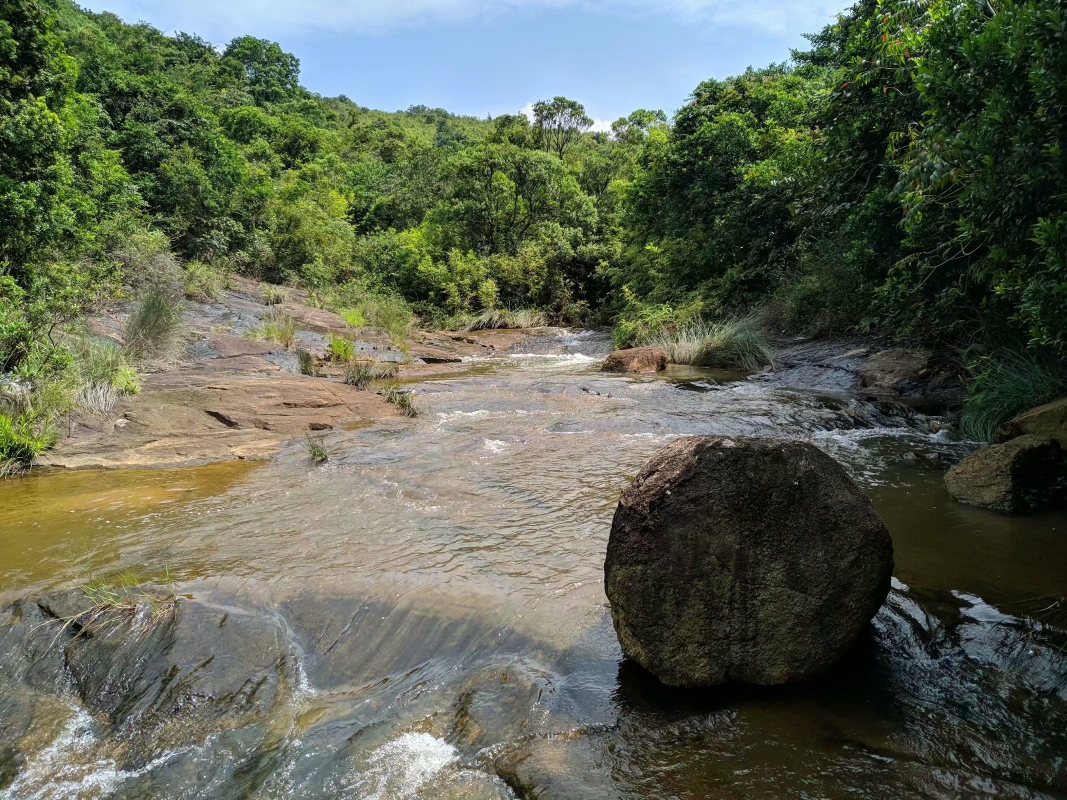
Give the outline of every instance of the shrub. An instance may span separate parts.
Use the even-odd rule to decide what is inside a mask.
[[[351,361],[354,357],[354,349],[352,344],[349,340],[339,336],[332,336],[329,347],[331,358],[336,361],[345,362]]]
[[[679,327],[672,332],[665,332],[649,336],[641,343],[663,348],[675,363],[707,367],[753,371],[773,364],[773,351],[769,336],[758,317],[754,315],[715,322],[707,322],[699,319]]]
[[[970,377],[968,392],[960,422],[960,430],[967,438],[979,441],[995,441],[999,426],[1020,413],[1067,396],[1067,367],[1063,362],[1041,357],[1033,353],[1003,350],[972,360],[968,366]]]
[[[360,328],[366,326],[367,322],[361,311],[357,309],[345,308],[337,312],[352,328]]]
[[[352,282],[333,288],[328,294],[326,303],[329,308],[340,315],[353,327],[376,326],[386,330],[394,341],[401,342],[409,336],[415,324],[415,318],[411,308],[405,300],[396,296],[375,294],[362,284]]]
[[[400,370],[396,364],[366,360],[355,359],[346,364],[344,382],[362,391],[368,389],[373,381],[394,378]]]
[[[420,412],[416,404],[414,392],[408,391],[403,389],[397,384],[393,384],[386,388],[384,394],[385,400],[393,405],[406,417],[413,418],[418,416]]]
[[[400,342],[409,336],[414,325],[414,316],[406,302],[399,298],[389,297],[368,296],[358,305],[357,309],[363,316],[369,325],[379,327],[387,331],[394,341]]]
[[[136,360],[163,359],[173,355],[179,340],[179,332],[181,324],[182,308],[180,301],[162,288],[157,286],[151,286],[143,294],[137,306],[127,321],[126,330],[126,353]]]
[[[325,464],[329,459],[329,453],[325,445],[325,436],[313,437],[309,434],[305,440],[304,444],[308,455],[308,461],[313,464]]]
[[[0,413],[0,478],[26,471],[34,464],[37,458],[55,444],[58,435],[50,418],[35,419],[27,415],[18,415],[13,418]]]
[[[185,266],[183,278],[183,291],[187,298],[201,302],[210,302],[219,298],[224,292],[227,282],[226,275],[220,270],[204,262],[193,260]]]

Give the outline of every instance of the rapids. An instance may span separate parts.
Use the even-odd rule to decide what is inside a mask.
[[[423,416],[334,431],[327,436],[330,463],[312,468],[299,441],[268,464],[233,463],[181,470],[41,474],[0,485],[0,732],[0,798],[515,798],[738,798],[1067,797],[1067,515],[1057,512],[1012,519],[954,505],[941,487],[941,470],[902,458],[913,451],[952,461],[969,451],[932,418],[832,391],[790,388],[775,379],[679,368],[657,377],[604,375],[597,370],[610,342],[586,331],[534,342],[521,353],[469,362],[464,372],[413,384]],[[667,690],[621,657],[602,590],[602,557],[619,492],[650,456],[674,437],[696,433],[806,438],[836,457],[869,492],[895,538],[895,589],[864,640],[833,673],[809,685],[766,691],[732,688],[698,693]],[[146,640],[140,648],[177,664],[170,678],[219,686],[246,672],[255,690],[194,694],[212,713],[167,706],[148,681],[114,710],[83,701],[92,668],[62,661],[59,644],[35,661],[19,649],[37,630],[16,599],[41,596],[126,569],[171,586],[178,596],[186,652]],[[108,692],[133,691],[120,680]]]

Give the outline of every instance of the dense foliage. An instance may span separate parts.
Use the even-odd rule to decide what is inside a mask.
[[[863,330],[996,358],[997,348],[1026,351],[1046,364],[1061,360],[1067,347],[1067,13],[1058,0],[860,0],[787,62],[700,84],[674,119],[644,109],[616,122],[610,133],[594,132],[582,105],[561,96],[534,104],[533,114],[473,119],[422,106],[391,114],[365,109],[346,97],[320,98],[299,85],[299,61],[273,42],[243,36],[218,49],[191,34],[170,35],[77,8],[70,0],[0,0],[0,373],[41,381],[68,369],[73,348],[63,343],[76,321],[101,301],[163,282],[184,282],[190,297],[208,293],[226,271],[311,288],[354,318],[377,314],[405,330],[398,307],[412,307],[427,325],[471,325],[503,309],[539,309],[558,321],[615,323],[619,341],[635,341],[758,309],[789,329],[819,334]]]

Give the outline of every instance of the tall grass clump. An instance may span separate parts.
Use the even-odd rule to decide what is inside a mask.
[[[770,337],[758,316],[753,315],[712,322],[698,319],[680,326],[671,331],[665,331],[649,335],[640,343],[660,347],[667,352],[672,362],[705,367],[754,371],[773,364],[773,350]]]
[[[970,377],[968,392],[960,422],[960,431],[969,439],[991,442],[996,440],[999,427],[1020,413],[1067,396],[1067,364],[1027,352],[1001,350],[992,354],[973,359],[968,366]]]
[[[255,340],[274,342],[281,345],[287,349],[291,349],[295,342],[296,336],[296,324],[292,317],[282,311],[275,309],[266,314],[262,319],[259,327],[248,332],[246,336]]]
[[[127,363],[124,351],[116,344],[108,340],[86,337],[73,340],[70,345],[75,383],[74,402],[85,409],[104,414],[109,413],[122,397],[140,392],[141,388],[137,371]]]
[[[300,349],[297,353],[299,369],[300,374],[311,377],[318,377],[318,372],[315,362],[314,356],[308,351]]]
[[[468,321],[460,329],[464,331],[471,331],[501,329],[524,329],[542,327],[547,324],[547,316],[542,312],[531,309],[508,310],[504,309],[487,309]]]
[[[325,437],[321,436],[313,437],[309,434],[305,440],[304,444],[308,457],[310,463],[319,465],[324,464],[329,460],[329,453],[325,445]]]
[[[380,362],[371,360],[353,359],[346,365],[345,370],[344,382],[349,385],[361,391],[367,390],[374,381],[395,378],[399,371],[398,367],[395,363]]]
[[[150,286],[144,293],[126,324],[126,353],[135,360],[165,359],[174,355],[179,339],[182,314],[181,301],[160,286]]]
[[[395,406],[402,415],[406,417],[413,418],[418,416],[420,411],[416,404],[414,392],[402,389],[398,384],[392,384],[385,389],[384,396],[387,402]]]

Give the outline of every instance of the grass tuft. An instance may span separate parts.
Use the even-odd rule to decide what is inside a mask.
[[[414,392],[402,389],[398,384],[392,384],[386,388],[384,394],[385,400],[393,405],[406,417],[413,418],[418,416],[420,411],[416,404]]]
[[[773,364],[773,351],[770,338],[759,317],[753,315],[712,322],[697,320],[683,325],[670,332],[661,332],[646,337],[640,344],[662,347],[674,363],[716,368],[754,371]]]
[[[306,438],[304,443],[307,453],[309,462],[318,465],[325,464],[329,459],[329,453],[325,445],[325,436],[319,436],[313,437],[309,434]]]
[[[531,309],[508,310],[502,309],[489,309],[482,312],[465,323],[459,330],[471,332],[481,330],[506,329],[524,329],[542,327],[547,324],[547,318],[545,314],[539,311]]]
[[[361,391],[368,390],[374,381],[395,378],[399,371],[397,364],[392,363],[361,359],[353,359],[346,364],[344,380],[345,383]]]
[[[173,356],[178,343],[182,314],[181,302],[162,288],[151,286],[145,291],[126,324],[126,352],[132,358],[138,360],[163,359]]]
[[[992,442],[996,440],[999,427],[1020,413],[1067,396],[1067,365],[1032,353],[1003,350],[974,360],[969,364],[970,380],[960,424],[962,434],[971,440]]]
[[[295,342],[296,334],[296,324],[292,317],[281,311],[276,309],[269,312],[262,318],[260,326],[247,332],[246,336],[254,340],[275,342],[288,349],[292,348]]]
[[[286,290],[281,287],[270,285],[266,285],[263,291],[263,303],[268,306],[281,305],[290,302],[290,295]]]
[[[111,579],[105,580],[91,580],[81,588],[87,604],[86,608],[74,615],[63,619],[61,631],[74,628],[78,636],[89,635],[122,621],[138,622],[145,628],[159,622],[176,609],[178,598],[169,587],[165,593],[154,593],[149,591],[144,582],[132,572],[127,571]],[[171,582],[168,568],[163,582],[168,588]]]
[[[297,353],[300,374],[311,377],[318,377],[318,372],[313,355],[309,352],[301,349]]]

